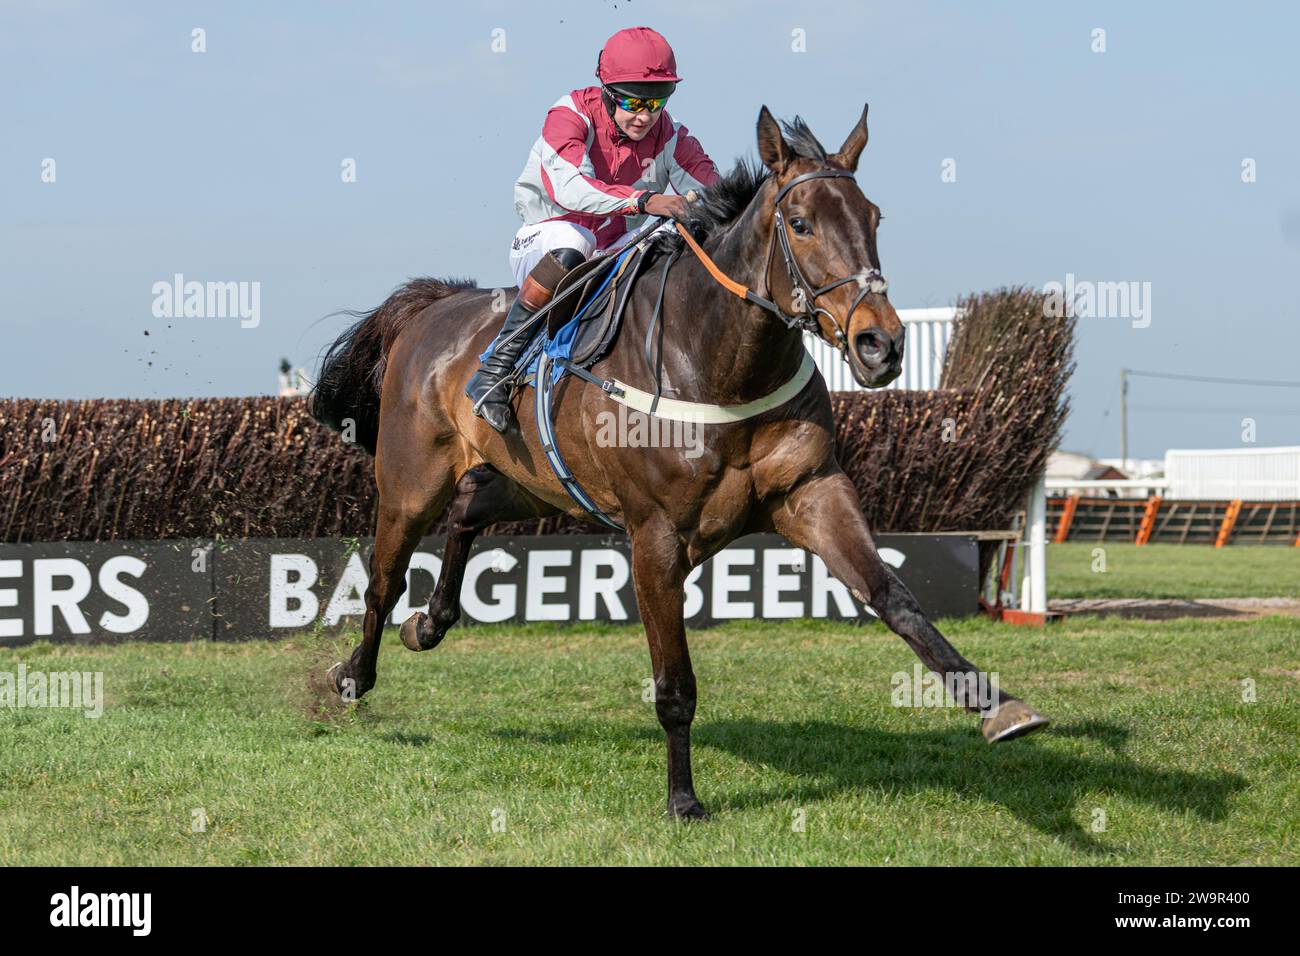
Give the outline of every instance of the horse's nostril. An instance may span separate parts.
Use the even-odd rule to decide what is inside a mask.
[[[871,329],[859,333],[855,339],[855,347],[859,357],[864,363],[873,364],[881,362],[887,354],[890,346],[889,338],[879,330]]]

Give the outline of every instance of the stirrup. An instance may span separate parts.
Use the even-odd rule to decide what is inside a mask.
[[[502,434],[506,434],[517,421],[510,399],[490,399],[486,394],[474,407],[474,414],[481,418],[497,431]]]
[[[472,411],[476,415],[480,415],[482,406],[490,401],[509,405],[512,397],[512,389],[508,389],[506,398],[492,398],[493,394],[504,384],[509,383],[510,375],[505,375],[498,378],[496,382],[489,386],[474,403]],[[471,379],[465,388],[468,395],[475,378],[484,372],[481,368]]]

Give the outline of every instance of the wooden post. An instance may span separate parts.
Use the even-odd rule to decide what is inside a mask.
[[[1228,544],[1237,519],[1242,507],[1242,499],[1233,499],[1228,505],[1215,540],[1215,548],[1220,548]]]
[[[1162,500],[1160,496],[1156,495],[1148,498],[1135,542],[1138,546],[1147,544],[1155,527],[1155,522]]]
[[[1046,491],[1044,478],[1040,478],[1031,492],[1028,504],[1025,537],[1026,552],[1024,562],[1024,576],[1022,581],[1021,610],[1037,614],[1045,614],[1047,610],[1046,579]]]
[[[1054,543],[1063,543],[1067,540],[1072,523],[1080,498],[1080,494],[1076,493],[1069,496],[1066,500],[1054,536]]]

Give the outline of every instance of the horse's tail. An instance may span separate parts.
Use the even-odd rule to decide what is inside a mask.
[[[471,280],[416,278],[395,290],[383,304],[368,312],[345,312],[358,320],[331,345],[324,356],[316,383],[309,398],[309,411],[317,421],[336,431],[346,432],[350,419],[354,440],[373,455],[377,441],[381,390],[388,353],[396,339],[412,318],[434,302],[475,285]]]

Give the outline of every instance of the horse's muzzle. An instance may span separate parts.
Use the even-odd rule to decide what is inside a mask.
[[[905,340],[905,330],[901,328],[897,335],[892,337],[880,328],[870,328],[857,333],[853,338],[851,368],[858,383],[868,388],[881,388],[897,378],[900,374]]]

